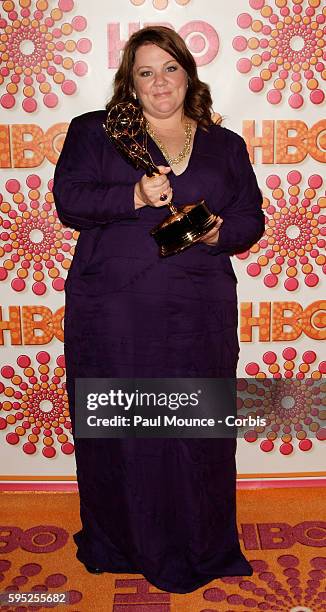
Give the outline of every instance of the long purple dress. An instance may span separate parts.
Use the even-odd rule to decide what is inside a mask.
[[[189,166],[180,176],[168,173],[177,205],[205,198],[211,210],[224,218],[218,245],[196,244],[177,255],[160,259],[157,245],[148,232],[168,214],[167,207],[134,209],[133,189],[144,171],[135,169],[120,156],[104,132],[105,110],[98,110],[72,119],[55,172],[54,195],[59,217],[64,224],[80,230],[74,258],[66,280],[65,345],[68,396],[74,433],[74,377],[150,378],[171,377],[235,377],[238,358],[236,278],[228,255],[247,249],[260,238],[264,230],[264,217],[261,207],[262,199],[243,139],[231,130],[213,124],[207,132],[197,127]],[[240,550],[236,522],[236,439],[173,439],[153,438],[89,439],[75,438],[76,459],[82,529],[74,535],[79,561],[115,573],[139,573],[159,589],[179,593],[190,592],[218,577],[252,575],[253,569]],[[149,136],[147,145],[155,163],[167,165],[158,147]]]

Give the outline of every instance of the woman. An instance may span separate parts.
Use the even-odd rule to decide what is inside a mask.
[[[236,279],[228,255],[248,249],[264,232],[264,218],[261,208],[262,199],[243,139],[235,133],[211,122],[211,98],[208,86],[198,79],[195,62],[182,39],[171,29],[159,26],[144,28],[130,37],[115,77],[114,95],[107,108],[137,96],[148,124],[148,149],[161,174],[153,178],[146,177],[143,170],[136,170],[120,156],[103,129],[107,113],[103,110],[88,113],[72,119],[55,172],[54,193],[58,214],[62,222],[81,231],[66,283],[65,344],[68,395],[73,427],[75,414],[74,381],[76,377],[146,378],[175,377],[235,377],[238,357]],[[75,443],[82,529],[73,536],[78,546],[77,557],[91,572],[140,573],[159,589],[179,593],[190,592],[218,577],[253,574],[252,568],[241,552],[236,528],[235,465],[236,439],[76,439]],[[198,242],[177,255],[161,258],[150,230],[167,216],[166,204],[173,198],[177,205],[205,199],[211,211],[220,216],[217,226]]]

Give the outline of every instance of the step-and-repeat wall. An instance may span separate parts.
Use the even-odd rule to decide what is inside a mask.
[[[64,284],[79,233],[59,223],[53,199],[52,186],[54,168],[72,117],[104,106],[111,93],[112,80],[125,42],[131,33],[150,23],[168,25],[180,34],[195,57],[201,79],[211,86],[215,112],[223,116],[223,125],[243,135],[264,197],[266,233],[250,250],[231,259],[238,278],[240,359],[238,371],[241,389],[238,408],[257,416],[273,404],[266,426],[258,428],[248,426],[244,438],[238,441],[237,461],[239,478],[278,476],[293,478],[325,475],[325,362],[322,351],[325,328],[324,274],[325,270],[325,192],[324,165],[326,158],[324,88],[326,72],[324,42],[326,10],[321,0],[198,0],[28,0],[2,0],[0,10],[0,160],[1,172],[0,205],[0,422],[1,480],[73,480],[75,476],[74,450],[65,387],[65,366],[63,351]],[[279,380],[277,395],[271,392],[274,380]]]

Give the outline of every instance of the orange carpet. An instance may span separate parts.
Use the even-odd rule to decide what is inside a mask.
[[[140,575],[89,574],[75,557],[75,545],[71,535],[80,529],[78,498],[77,493],[0,492],[0,592],[14,589],[18,593],[30,592],[37,587],[47,593],[69,592],[69,604],[55,604],[55,609],[76,612],[247,612],[251,611],[314,612],[326,610],[325,578],[326,574],[326,488],[304,488],[243,490],[237,491],[237,506],[238,526],[242,549],[254,568],[254,576],[217,579],[188,595],[172,594],[157,590]],[[2,610],[21,612],[48,609],[44,607],[21,603],[0,608]]]

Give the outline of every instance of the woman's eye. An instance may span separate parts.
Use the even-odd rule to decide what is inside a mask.
[[[147,77],[151,75],[152,75],[152,71],[148,70],[141,71],[140,74],[141,77]],[[169,65],[166,70],[169,72],[173,72],[177,70],[177,66],[173,65]]]

